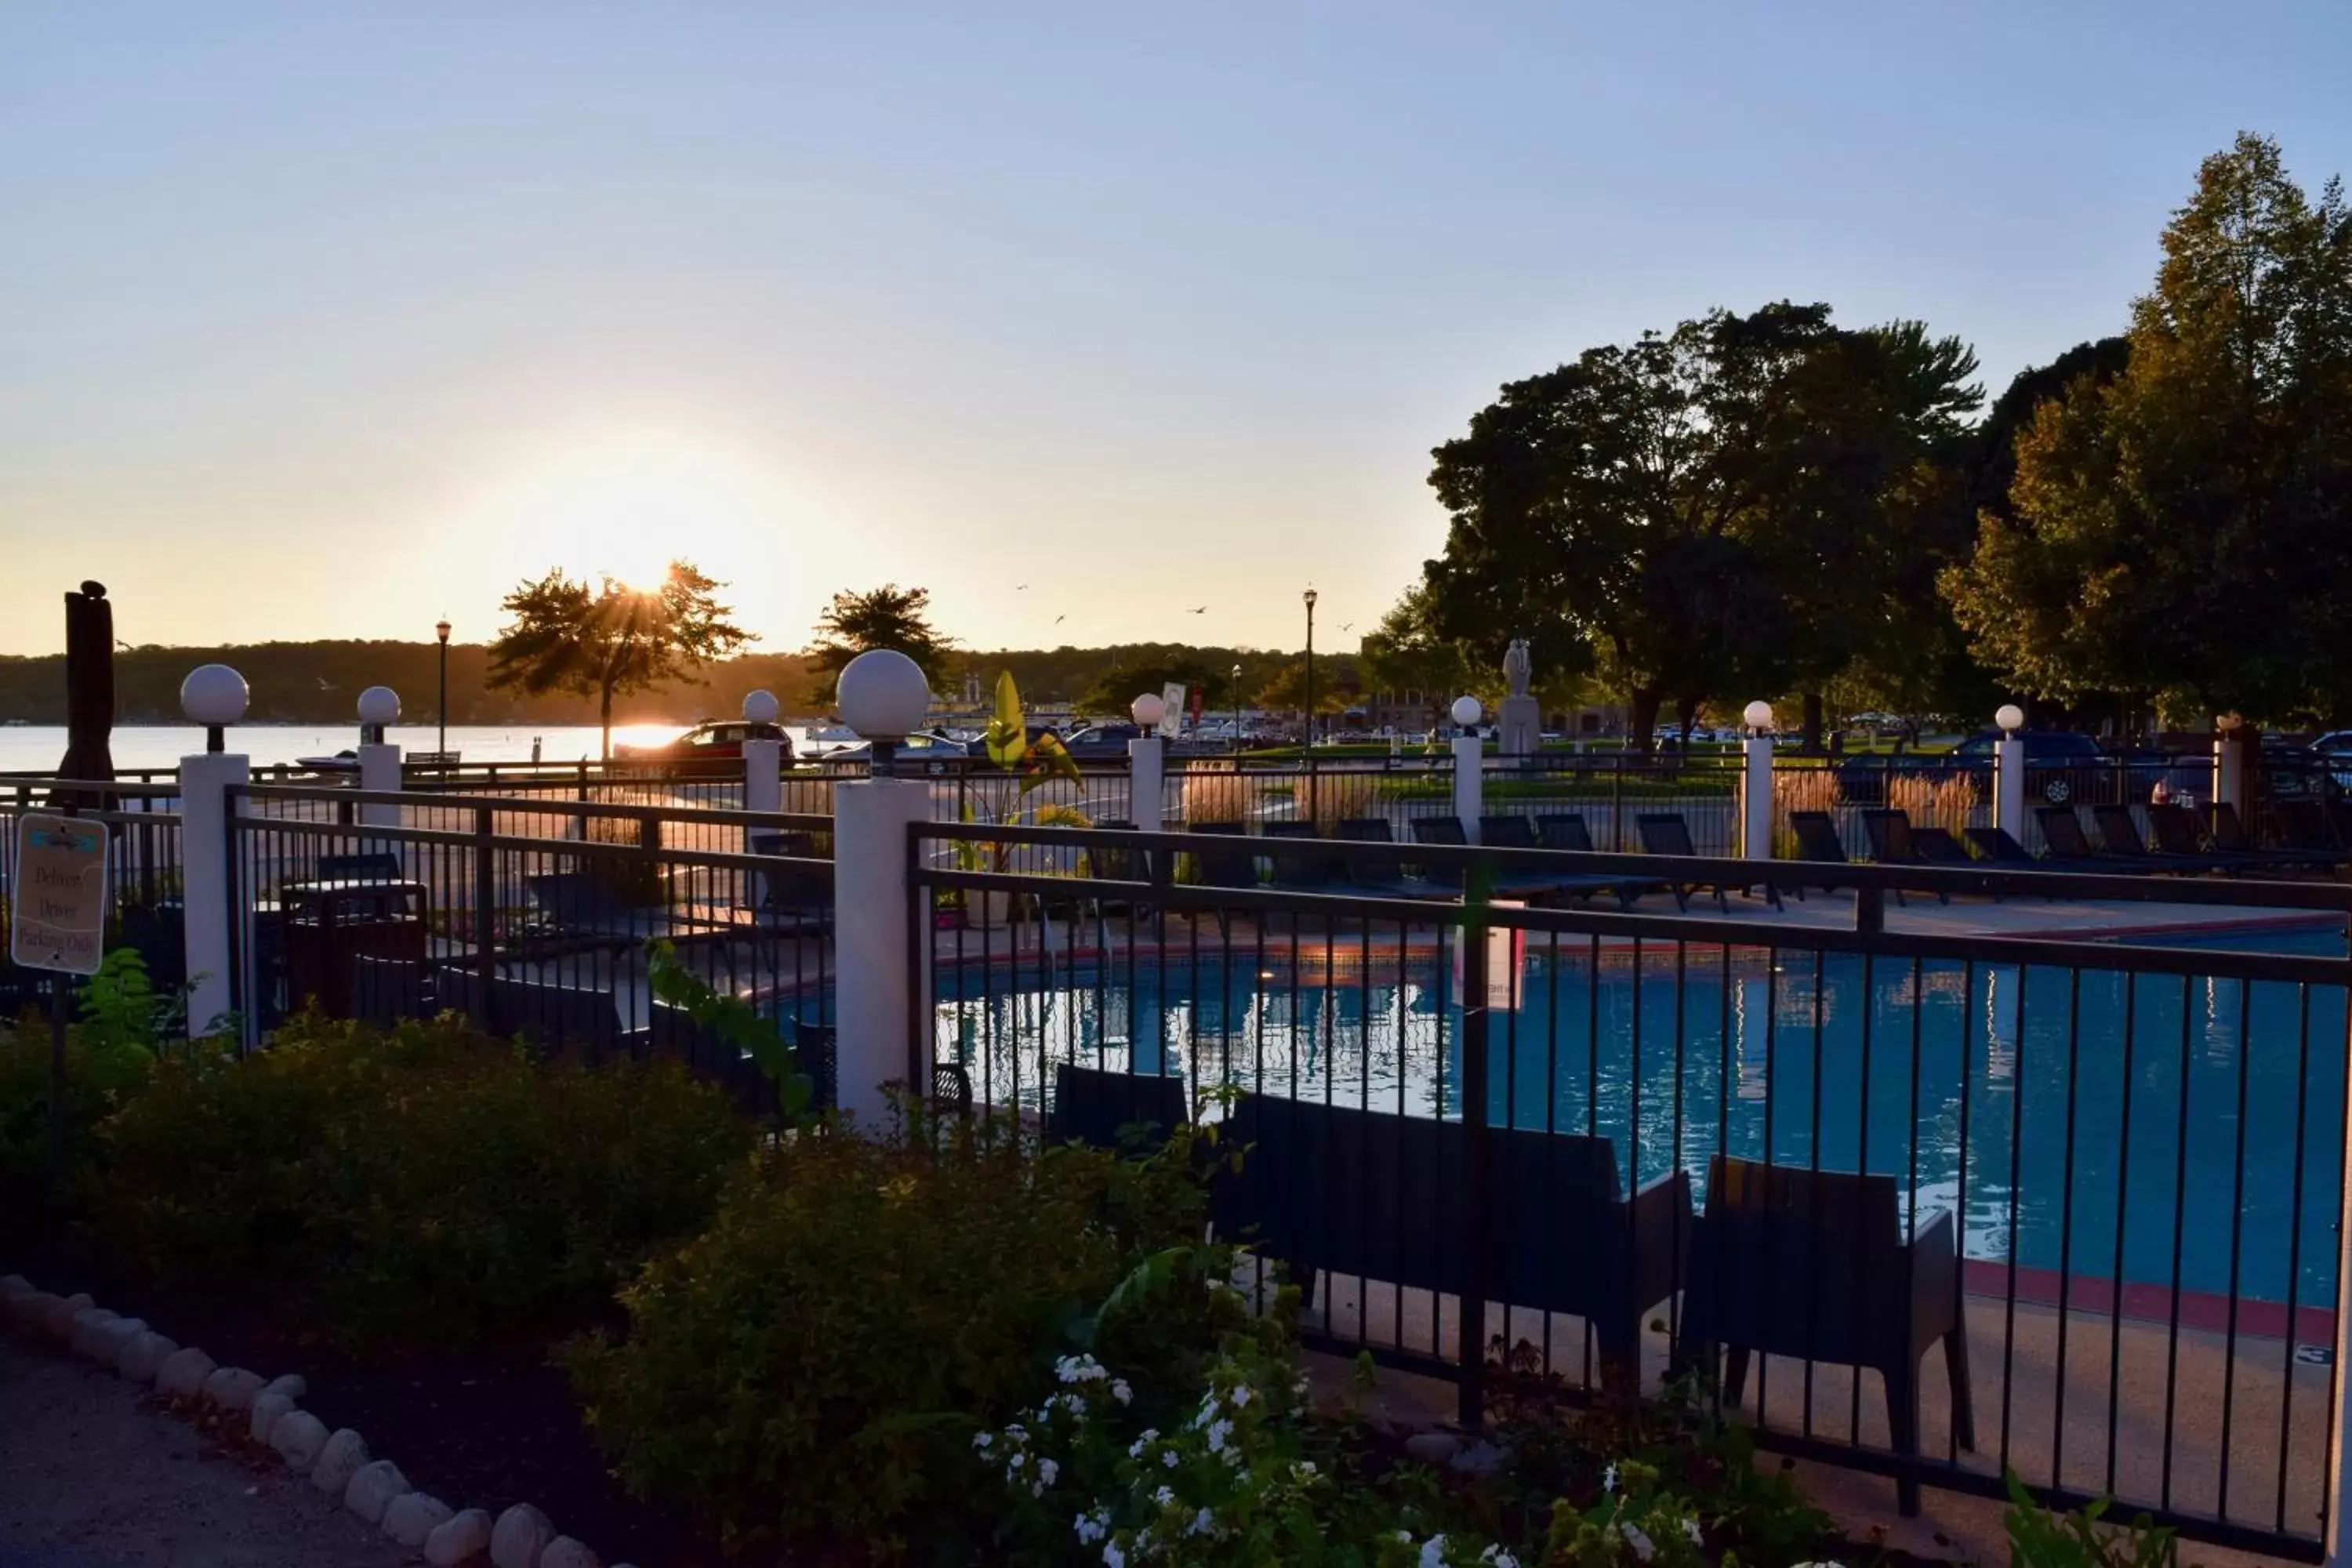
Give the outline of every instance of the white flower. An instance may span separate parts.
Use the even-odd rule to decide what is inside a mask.
[[[1106,1542],[1103,1552],[1103,1562],[1107,1568],[1125,1568],[1126,1557],[1115,1542]]]
[[[1164,1508],[1172,1504],[1174,1500],[1174,1493],[1169,1486],[1162,1485],[1152,1495],[1152,1500],[1157,1505]]]
[[[1038,1467],[1038,1475],[1042,1485],[1050,1486],[1055,1481],[1058,1472],[1058,1462],[1050,1457],[1040,1459]]]
[[[1130,1385],[1124,1379],[1114,1379],[1110,1386],[1110,1392],[1115,1400],[1123,1406],[1131,1403],[1132,1394]]]
[[[1637,1526],[1621,1521],[1618,1526],[1620,1532],[1632,1548],[1637,1560],[1643,1563],[1651,1562],[1654,1552],[1654,1544],[1645,1533]]]
[[[1130,1447],[1129,1452],[1131,1458],[1139,1458],[1151,1445],[1158,1440],[1159,1435],[1156,1429],[1147,1428]]]
[[[1483,1563],[1492,1564],[1496,1568],[1517,1568],[1517,1562],[1514,1555],[1497,1544],[1490,1544],[1482,1552],[1478,1561]]]
[[[1442,1533],[1432,1537],[1422,1544],[1419,1555],[1419,1568],[1441,1568],[1444,1561],[1444,1545],[1445,1538]]]
[[[1223,1453],[1233,1429],[1233,1422],[1229,1419],[1219,1419],[1209,1426],[1206,1433],[1206,1441],[1211,1453]]]
[[[1180,1462],[1180,1458],[1176,1451],[1172,1448],[1163,1451],[1162,1458],[1165,1467],[1171,1469],[1178,1468]]]
[[[993,1441],[993,1435],[984,1431],[974,1435],[972,1445],[975,1450],[985,1451],[991,1447]]]
[[[1688,1541],[1695,1546],[1704,1546],[1704,1536],[1696,1519],[1685,1518],[1682,1522],[1685,1534]]]
[[[1085,1544],[1106,1538],[1107,1526],[1102,1517],[1097,1514],[1081,1514],[1074,1521],[1074,1530],[1080,1543]]]
[[[1613,1495],[1616,1489],[1618,1479],[1618,1468],[1613,1462],[1605,1468],[1601,1479],[1602,1489],[1605,1494]]]
[[[1318,1472],[1317,1465],[1312,1460],[1300,1460],[1294,1467],[1295,1474],[1302,1479],[1315,1477]]]
[[[1246,1384],[1235,1388],[1232,1394],[1232,1402],[1235,1409],[1245,1408],[1252,1396],[1252,1391]]]
[[[1207,1507],[1200,1509],[1187,1529],[1187,1535],[1210,1533],[1213,1527],[1213,1516]]]
[[[1025,1464],[1027,1458],[1026,1453],[1014,1453],[1009,1462],[1009,1469],[1018,1470]]]
[[[1401,1529],[1396,1531],[1395,1539],[1401,1542],[1410,1544],[1412,1539],[1411,1531]]]

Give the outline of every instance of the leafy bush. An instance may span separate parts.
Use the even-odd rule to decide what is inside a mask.
[[[282,1028],[271,1048],[241,1061],[212,1050],[167,1063],[103,1131],[104,1173],[85,1189],[90,1235],[121,1266],[163,1289],[243,1299],[266,1289],[296,1331],[361,1347],[401,1343],[459,1346],[509,1331],[574,1322],[601,1307],[650,1254],[706,1222],[728,1170],[748,1154],[753,1134],[717,1089],[692,1080],[672,1064],[583,1068],[547,1065],[451,1020],[404,1024],[388,1034],[309,1015]]]
[[[61,1108],[64,1186],[69,1191],[86,1178],[98,1124],[143,1085],[153,1065],[155,1004],[135,952],[117,949],[83,989],[79,1021],[68,1029]],[[18,1021],[0,1021],[0,1245],[21,1245],[30,1237],[43,1213],[47,1171],[53,1047],[51,1027],[39,1013],[28,1010]]]
[[[654,1265],[623,1296],[632,1324],[626,1340],[598,1336],[574,1345],[567,1360],[590,1423],[633,1492],[687,1510],[730,1547],[769,1540],[833,1547],[885,1561],[959,1559],[991,1532],[994,1514],[976,1490],[971,1436],[1041,1395],[1055,1349],[1105,1333],[1107,1325],[1084,1310],[1131,1275],[1130,1305],[1169,1364],[1183,1353],[1182,1322],[1208,1321],[1186,1264],[1204,1211],[1188,1150],[1138,1162],[1072,1146],[1046,1148],[1006,1123],[984,1121],[943,1131],[914,1121],[867,1138],[824,1131],[787,1139],[733,1184],[710,1231]]]
[[[2003,1476],[2011,1505],[2003,1515],[2016,1568],[2173,1568],[2179,1555],[2173,1531],[2157,1526],[2143,1513],[2128,1528],[2103,1527],[2101,1521],[2109,1505],[2105,1499],[2072,1513],[2058,1514],[2043,1510],[2011,1470]]]

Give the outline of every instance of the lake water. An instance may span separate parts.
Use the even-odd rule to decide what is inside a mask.
[[[535,740],[546,763],[570,763],[600,755],[600,731],[594,726],[450,726],[447,745],[467,762],[529,762]],[[239,725],[230,731],[229,745],[258,764],[289,763],[306,756],[331,755],[358,743],[356,724]],[[111,734],[112,755],[118,769],[175,767],[180,757],[205,750],[205,732],[197,726],[118,726]],[[0,772],[54,771],[62,758],[67,740],[63,726],[0,726]],[[614,728],[615,743],[652,744],[683,731],[684,725],[632,725]],[[432,752],[438,737],[435,727],[404,725],[392,728],[387,738],[409,752]]]

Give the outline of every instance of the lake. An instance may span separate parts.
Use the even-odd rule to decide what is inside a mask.
[[[568,763],[599,756],[601,732],[593,726],[515,725],[450,726],[447,744],[467,762],[529,762],[536,741],[545,763]],[[328,755],[355,746],[359,736],[354,723],[236,725],[229,733],[229,747],[248,756],[257,764],[289,763],[307,756]],[[111,752],[118,769],[175,767],[181,757],[205,750],[205,731],[192,725],[125,725],[112,731]],[[54,771],[63,757],[67,733],[63,726],[0,726],[0,772]],[[616,725],[615,743],[654,744],[683,731],[682,725]],[[431,725],[399,725],[387,737],[406,752],[424,752],[436,749],[436,731]]]

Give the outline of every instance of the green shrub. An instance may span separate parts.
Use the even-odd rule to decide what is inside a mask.
[[[730,1546],[777,1541],[846,1549],[882,1561],[962,1559],[993,1525],[969,1447],[973,1434],[1050,1388],[1052,1354],[1099,1328],[1087,1310],[1141,1266],[1147,1279],[1172,1278],[1203,1213],[1189,1163],[1180,1157],[1125,1162],[1079,1147],[1045,1148],[1003,1123],[984,1121],[936,1137],[920,1126],[866,1138],[829,1131],[789,1139],[734,1184],[711,1230],[653,1266],[623,1296],[632,1324],[625,1341],[596,1336],[573,1346],[568,1363],[591,1425],[637,1495],[684,1509]],[[1138,1286],[1141,1311],[1174,1311],[1181,1285],[1165,1291]]]
[[[53,1046],[50,1026],[37,1012],[29,1011],[19,1020],[0,1022],[0,1246],[17,1247],[28,1241],[40,1223],[47,1187]],[[122,1032],[82,1022],[68,1029],[62,1101],[63,1188],[68,1193],[88,1180],[99,1124],[145,1083],[155,1059],[148,1045]]]
[[[310,1016],[288,1025],[268,1049],[244,1060],[205,1050],[166,1064],[104,1130],[105,1169],[85,1195],[91,1237],[121,1265],[163,1289],[272,1301],[292,1331],[354,1346],[462,1346],[490,1335],[574,1323],[598,1310],[653,1252],[699,1227],[712,1212],[727,1170],[749,1153],[753,1133],[718,1089],[689,1079],[673,1064],[584,1068],[541,1063],[450,1018],[383,1032]]]

